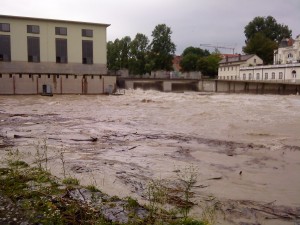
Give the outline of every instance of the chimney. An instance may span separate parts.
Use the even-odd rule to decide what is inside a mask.
[[[238,61],[241,61],[241,54],[238,54]]]
[[[225,56],[226,59],[226,62],[228,62],[228,56],[226,54],[226,58]]]

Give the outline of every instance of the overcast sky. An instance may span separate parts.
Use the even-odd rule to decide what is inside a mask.
[[[133,39],[137,33],[143,33],[151,40],[151,34],[156,25],[164,23],[172,29],[172,39],[177,48],[176,53],[181,54],[184,49],[189,46],[200,47],[200,44],[208,44],[235,48],[235,52],[240,52],[245,40],[244,32],[244,28],[255,16],[266,16],[271,15],[276,19],[278,23],[288,25],[291,30],[294,38],[300,33],[300,0],[1,0],[0,14],[5,15],[10,15],[71,20],[111,24],[107,31],[107,36],[108,40],[114,40],[125,36],[129,36]],[[226,53],[232,52],[231,50],[220,49],[221,52]]]

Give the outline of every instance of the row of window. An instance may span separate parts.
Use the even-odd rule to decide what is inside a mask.
[[[69,77],[69,76],[73,76],[74,79],[77,79],[77,75],[64,75],[67,80]],[[23,74],[19,74],[19,78],[23,78],[24,75]],[[32,74],[28,74],[28,78],[32,78],[33,75]],[[48,80],[49,78],[50,80],[51,76],[49,73],[47,76]],[[92,78],[90,79],[94,79],[94,75],[88,75]],[[42,75],[40,74],[36,75],[39,77],[37,78],[41,78]],[[9,78],[12,78],[13,75],[11,74],[9,74]],[[58,77],[59,79],[60,75],[56,75],[55,75],[57,79]],[[102,80],[102,76],[98,76],[100,80],[101,78]],[[1,79],[3,77],[1,73],[0,76]],[[83,77],[85,77],[84,75]]]
[[[256,80],[268,80],[269,78],[269,74],[267,73],[266,72],[263,77],[263,74],[261,77],[260,73],[256,73]],[[255,80],[253,75],[251,74],[253,73],[249,73],[247,77],[247,74],[245,73],[243,73],[242,78],[244,80]],[[219,76],[220,79],[229,79],[233,80],[234,78],[236,81],[237,77],[238,76]],[[274,71],[273,73],[272,71],[270,79],[274,80],[276,79],[276,75]],[[283,79],[283,72],[279,72],[278,77],[279,80]],[[292,74],[292,78],[296,78],[296,71],[293,71]]]
[[[27,33],[38,34],[40,33],[40,26],[36,25],[27,25]],[[61,35],[66,36],[67,34],[67,28],[65,27],[55,27],[55,34],[57,35]],[[5,32],[10,32],[10,24],[8,23],[0,23],[0,31]],[[82,36],[85,37],[93,37],[93,30],[89,29],[82,29]]]
[[[261,77],[260,73],[256,73],[256,80],[265,79],[263,80],[268,80],[269,78],[269,74],[267,73],[266,72],[263,77],[263,74]],[[254,75],[251,74],[253,73],[249,73],[248,76],[248,80],[254,80]],[[283,79],[283,74],[284,73],[280,72],[279,73],[278,79]],[[271,79],[274,80],[275,78],[275,72],[272,72],[271,75]],[[246,80],[247,78],[247,76],[245,72],[243,75],[243,80]]]
[[[40,37],[36,37],[28,36],[27,39],[27,44],[28,62],[40,62]],[[56,63],[68,63],[68,54],[67,39],[60,38],[56,38],[55,40],[56,50]],[[0,35],[0,61],[4,61],[8,62],[11,61],[11,49],[10,36],[8,35]],[[85,64],[93,64],[93,41],[91,40],[82,40],[82,63]]]
[[[234,67],[232,66],[230,67],[220,67],[220,71],[226,71],[226,68],[227,68],[227,72],[228,71],[230,70],[231,67],[231,72],[232,70],[233,72],[233,69],[237,70],[237,67]]]

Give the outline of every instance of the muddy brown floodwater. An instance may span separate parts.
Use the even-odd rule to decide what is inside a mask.
[[[204,205],[211,199],[220,201],[219,224],[299,224],[300,218],[300,96],[229,94],[207,94],[195,92],[179,93],[165,93],[153,91],[130,90],[121,96],[83,96],[79,95],[44,97],[40,96],[0,96],[0,152],[2,160],[6,152],[3,146],[10,145],[20,150],[23,159],[33,163],[37,145],[43,145],[43,140],[47,138],[49,165],[53,174],[62,177],[63,171],[59,152],[63,150],[67,173],[79,179],[82,184],[96,183],[99,188],[108,194],[122,197],[130,195],[143,201],[147,183],[152,179],[177,180],[176,172],[181,171],[190,166],[196,168],[198,175],[197,186],[192,190],[196,193],[193,201],[197,204],[190,214],[199,218]],[[91,137],[98,138],[95,142],[89,141]]]

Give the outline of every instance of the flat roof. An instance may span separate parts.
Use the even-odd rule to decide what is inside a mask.
[[[40,18],[30,17],[20,16],[4,15],[0,15],[0,18],[15,19],[25,19],[29,20],[46,21],[54,22],[69,23],[83,24],[92,25],[104,26],[107,27],[111,25],[109,24],[102,23],[86,22],[80,21],[64,20],[54,19]]]

